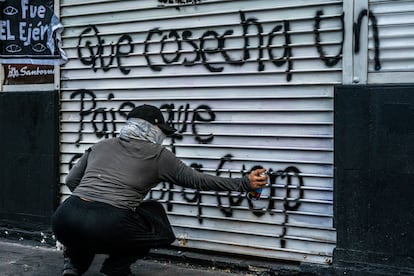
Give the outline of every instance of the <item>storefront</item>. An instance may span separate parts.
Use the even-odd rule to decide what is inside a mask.
[[[34,1],[25,0],[17,1],[5,0],[0,2],[0,129],[0,150],[1,154],[0,165],[0,227],[18,227],[28,229],[42,229],[50,223],[50,217],[58,204],[59,191],[56,185],[58,171],[59,149],[58,145],[59,135],[59,66],[67,61],[61,46],[60,34],[63,29],[56,14],[58,11],[53,1]],[[4,234],[11,231],[0,231]]]
[[[261,200],[253,203],[238,193],[195,192],[165,183],[161,184],[151,192],[150,197],[164,202],[177,237],[176,246],[313,263],[330,263],[335,242],[335,230],[333,226],[333,87],[342,82],[342,51],[344,30],[342,1],[206,1],[187,2],[155,1],[61,2],[61,19],[65,27],[63,42],[69,61],[61,70],[61,179],[62,183],[70,167],[85,149],[98,140],[116,135],[125,119],[125,114],[134,106],[146,103],[161,107],[170,121],[179,131],[179,135],[168,140],[168,147],[188,164],[205,173],[238,177],[255,166],[262,166],[274,174],[270,181],[273,186],[265,191]],[[64,196],[71,193],[62,185],[61,191]]]
[[[61,0],[55,7],[63,26],[62,41],[64,57],[68,61],[54,72],[54,84],[59,94],[60,125],[59,130],[59,200],[64,200],[71,192],[63,184],[68,171],[86,149],[99,140],[116,136],[125,120],[128,111],[139,104],[151,104],[160,107],[171,124],[179,130],[177,135],[167,140],[166,146],[189,165],[204,173],[225,176],[240,176],[256,166],[262,166],[271,173],[269,186],[258,201],[249,201],[243,193],[200,192],[161,182],[148,197],[163,202],[177,237],[176,246],[186,248],[246,255],[302,263],[331,264],[337,241],[337,233],[334,222],[334,198],[335,166],[334,162],[335,120],[334,94],[336,87],[343,85],[400,84],[412,82],[414,74],[413,27],[414,2],[405,0],[372,0],[356,1],[328,0],[252,1],[202,0],[180,1],[148,0],[111,1]],[[31,74],[46,72],[51,69],[38,67],[23,69]],[[16,68],[3,66],[7,72],[22,72],[22,66]],[[5,22],[2,34],[8,36]],[[11,82],[10,77],[1,83]]]

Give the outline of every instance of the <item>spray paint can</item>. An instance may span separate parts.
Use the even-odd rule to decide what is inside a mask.
[[[257,188],[259,189],[256,189],[252,191],[251,191],[247,194],[247,198],[251,200],[259,200],[263,189],[261,188]]]
[[[252,191],[251,191],[246,195],[248,199],[253,200],[259,200],[261,196],[263,189],[264,188],[258,188],[256,189]],[[266,170],[265,172],[261,173],[260,176],[264,176],[264,175],[268,174]]]

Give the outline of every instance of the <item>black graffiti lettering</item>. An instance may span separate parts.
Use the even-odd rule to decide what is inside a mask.
[[[319,10],[316,14],[314,28],[315,40],[315,44],[320,57],[324,62],[327,66],[331,67],[337,64],[341,59],[343,50],[344,38],[345,34],[344,29],[344,14],[343,12],[341,18],[342,32],[342,40],[340,45],[341,45],[339,52],[335,57],[328,57],[323,49],[323,47],[321,43],[321,36],[320,32],[321,16],[323,15],[323,11]]]
[[[201,3],[202,0],[158,0],[159,3],[164,4],[190,4],[194,5],[200,3]]]
[[[287,233],[287,225],[289,221],[289,217],[287,211],[296,211],[300,208],[301,204],[300,200],[304,197],[303,188],[304,182],[303,177],[299,174],[301,173],[299,169],[293,166],[290,166],[283,170],[272,171],[274,169],[268,169],[269,180],[270,188],[270,193],[268,201],[268,205],[266,209],[261,209],[255,208],[254,201],[248,201],[249,207],[253,214],[260,217],[267,213],[274,215],[274,211],[276,202],[276,194],[277,190],[274,184],[276,184],[278,179],[285,180],[284,189],[285,195],[283,199],[283,211],[284,219],[282,225],[282,232],[280,236],[280,247],[285,249],[286,245],[286,239],[284,239]],[[296,198],[291,199],[291,193],[293,189],[298,192]],[[297,181],[296,186],[292,188],[294,180],[295,178]],[[251,169],[252,170],[259,168],[261,166],[256,166]]]
[[[287,225],[289,221],[289,217],[286,211],[294,211],[298,210],[301,204],[300,199],[304,198],[303,197],[303,191],[302,187],[304,183],[303,182],[303,178],[300,174],[300,170],[295,167],[291,166],[285,169],[285,174],[282,175],[282,179],[286,178],[285,191],[286,193],[284,199],[284,211],[285,209],[284,216],[283,229],[280,242],[280,246],[285,249],[286,245],[286,240],[282,237],[286,236],[287,230]],[[299,191],[299,195],[293,200],[294,204],[290,205],[291,201],[290,197],[292,188],[291,189],[293,177],[297,178],[298,182],[295,189]]]
[[[189,38],[192,37],[192,32],[188,30],[184,30],[182,34],[183,42],[185,42],[189,44],[192,48],[195,55],[196,56],[192,59],[194,60],[188,60],[186,56],[184,59],[183,64],[185,66],[191,66],[195,65],[199,60],[200,62],[200,51],[198,51],[198,45]]]
[[[243,55],[239,58],[235,58],[230,55],[231,49],[226,49],[226,39],[234,34],[234,29],[228,29],[221,33],[216,30],[207,30],[198,37],[193,37],[193,31],[186,29],[182,30],[176,29],[163,30],[155,28],[149,30],[145,39],[143,54],[147,64],[150,69],[157,72],[162,71],[164,65],[171,64],[187,66],[202,65],[210,72],[219,73],[225,71],[225,66],[216,64],[227,64],[240,67],[250,60],[255,60],[258,65],[256,69],[260,72],[265,70],[265,50],[272,65],[279,67],[286,64],[286,81],[292,81],[292,75],[294,56],[291,36],[294,34],[290,29],[291,21],[285,19],[282,25],[274,25],[269,33],[264,33],[264,25],[256,17],[248,17],[244,11],[239,11],[240,26],[242,30],[240,49]],[[123,34],[115,44],[111,42],[109,46],[104,46],[105,42],[96,26],[88,26],[79,36],[77,52],[81,63],[90,67],[96,72],[99,68],[106,72],[115,67],[114,64],[116,60],[116,67],[124,74],[129,74],[131,69],[122,65],[122,60],[134,52],[134,44],[131,37],[127,34]],[[335,56],[327,54],[322,38],[322,30],[321,26],[324,14],[323,10],[318,10],[314,18],[313,30],[315,46],[320,58],[326,66],[331,67],[337,65],[342,58],[345,37],[344,22],[344,12],[340,18],[342,27],[340,31],[341,37],[338,52]],[[367,17],[370,22],[373,33],[375,53],[375,70],[381,70],[378,26],[376,16],[370,11],[364,10],[359,13],[358,20],[354,23],[355,53],[359,53],[362,20]],[[273,43],[275,38],[280,35],[284,37],[283,53],[278,56],[274,53],[277,48]],[[172,45],[172,51],[167,51],[167,45]],[[222,58],[211,59],[213,55]]]
[[[371,25],[373,33],[374,43],[374,52],[375,70],[378,71],[381,69],[380,54],[380,43],[379,39],[378,26],[376,17],[373,12],[363,9],[358,16],[357,23],[354,23],[354,34],[355,38],[354,43],[355,41],[354,49],[355,53],[359,53],[360,49],[361,30],[362,22],[363,18],[366,17],[371,21]]]
[[[118,66],[121,72],[126,75],[130,73],[131,69],[127,68],[122,65],[122,58],[125,57],[134,52],[134,45],[132,42],[132,38],[128,35],[123,34],[119,39],[117,43],[116,52],[116,57]],[[126,52],[122,51],[124,45],[123,42],[125,42],[126,40],[126,45],[128,49]]]
[[[104,53],[105,49],[104,45],[106,41],[100,37],[99,31],[96,26],[89,26],[83,31],[82,31],[80,36],[79,36],[77,49],[79,60],[85,65],[91,66],[95,72],[100,68],[105,72],[110,70],[115,58],[117,62],[117,66],[123,74],[128,74],[131,70],[122,66],[122,58],[128,55],[133,52],[134,48],[132,43],[132,39],[129,35],[123,34],[118,40],[116,44],[111,43],[109,46],[110,48],[110,52],[107,63],[105,65],[105,60]],[[91,41],[84,37],[92,32],[93,37],[95,41],[95,46]],[[125,41],[129,49],[127,52],[122,51],[122,49],[125,45]],[[89,53],[85,56],[82,50],[85,47]]]
[[[282,232],[280,236],[280,244],[281,248],[286,248],[286,241],[284,238],[287,233],[287,226],[289,219],[288,211],[297,211],[300,207],[301,203],[300,201],[304,196],[302,188],[304,185],[303,177],[299,169],[291,165],[283,170],[274,171],[271,167],[268,170],[270,187],[265,189],[270,189],[270,194],[269,198],[260,199],[260,201],[268,200],[267,208],[256,208],[254,203],[246,198],[244,192],[239,194],[228,192],[224,195],[223,192],[216,192],[217,208],[227,217],[233,217],[233,207],[242,205],[243,201],[246,200],[250,210],[256,217],[261,217],[267,213],[271,215],[279,214],[274,211],[276,202],[276,192],[281,188],[279,184],[276,188],[277,179],[286,180],[281,191],[286,194],[283,199],[284,207],[283,211],[284,219],[282,223]],[[202,193],[196,190],[191,198],[191,193],[186,192],[185,188],[181,188],[181,194],[184,201],[191,203],[196,203],[198,211],[197,216],[199,223],[203,223],[202,213],[203,215],[202,204]],[[162,200],[167,196],[167,210],[173,211],[173,200],[174,196],[173,187],[171,183],[167,189],[164,182],[161,188],[162,191],[160,196],[156,197],[151,193],[149,198],[153,199]],[[220,177],[227,162],[232,162],[233,154],[226,154],[221,158],[216,170],[216,175]],[[253,170],[264,167],[259,165],[255,166],[247,173],[244,163],[241,171],[242,177]],[[203,164],[193,163],[190,166],[198,171],[202,171]],[[293,201],[290,197],[293,190],[299,191]],[[292,188],[295,179],[297,181],[296,186]],[[224,205],[224,199],[227,199],[228,203]],[[294,202],[293,206],[290,202]]]
[[[217,203],[218,207],[223,214],[227,217],[229,217],[233,216],[233,211],[232,206],[236,206],[240,205],[243,199],[243,198],[238,197],[236,201],[231,197],[233,197],[231,193],[232,192],[227,192],[225,196],[223,197],[226,197],[229,203],[225,207],[223,204],[222,199],[223,195],[219,194],[222,192],[216,192]],[[216,175],[219,176],[221,175],[225,163],[230,162],[233,157],[233,155],[229,154],[227,154],[223,157],[222,157],[216,171]],[[229,176],[230,178],[231,176],[231,172]]]
[[[173,104],[164,104],[160,106],[161,111],[162,110],[167,110],[167,116],[166,123],[167,123],[172,126],[175,127],[174,123],[175,119],[175,105]]]
[[[301,204],[299,200],[303,198],[303,178],[300,174],[300,170],[295,167],[291,166],[285,169],[286,174],[282,175],[282,179],[285,178],[287,179],[285,187],[286,191],[286,195],[284,205],[285,210],[294,211],[298,210]],[[293,180],[295,177],[298,181],[295,188],[294,189],[299,191],[298,195],[293,201],[289,199],[291,195]],[[291,203],[292,202],[295,204],[291,205]]]
[[[187,126],[189,111],[190,105],[186,103],[185,108],[182,104],[178,109],[177,128],[179,133],[183,133],[187,131]],[[184,118],[181,118],[181,116],[184,116]]]
[[[115,113],[116,113],[114,109],[112,108],[111,107],[108,111],[110,118],[109,122],[112,126],[112,133],[111,131],[112,137],[115,137],[116,135],[115,131],[116,127],[116,117]],[[115,97],[113,93],[110,93],[108,96],[108,101],[110,101]],[[109,136],[109,133],[108,134]]]
[[[82,139],[83,131],[86,122],[87,124],[86,116],[92,115],[91,123],[95,133],[98,138],[116,136],[116,127],[117,115],[123,118],[127,118],[127,113],[135,107],[135,103],[128,101],[121,103],[118,109],[113,108],[97,107],[96,95],[91,91],[82,89],[71,94],[71,99],[75,99],[76,97],[80,97],[80,105],[79,114],[80,118],[79,131],[79,135],[76,143],[79,147],[79,143]],[[167,118],[166,122],[172,126],[177,128],[178,130],[176,134],[171,136],[173,147],[175,141],[183,138],[182,133],[186,131],[191,111],[191,108],[189,104],[182,105],[176,110],[174,104],[163,104],[159,109],[167,111]],[[208,143],[212,141],[214,137],[213,133],[205,135],[198,132],[197,124],[215,121],[215,114],[208,105],[200,105],[192,111],[193,113],[191,121],[191,129],[196,141],[200,143]],[[108,96],[108,101],[112,101],[115,97],[111,92]],[[176,113],[179,118],[175,119]]]
[[[273,43],[273,39],[276,37],[277,33],[281,31],[283,27],[282,25],[276,25],[269,34],[268,43],[268,52],[270,59],[276,66],[280,66],[286,63],[285,59],[286,53],[286,49],[284,46],[284,52],[281,58],[275,58],[273,53],[273,49],[271,46]],[[285,40],[285,46],[286,44],[286,38]]]
[[[198,212],[197,215],[199,223],[202,223],[202,208],[201,204],[202,200],[202,196],[199,190],[195,190],[194,195],[191,199],[183,186],[182,189],[181,193],[184,199],[188,202],[192,203],[196,203],[197,205]],[[203,167],[203,165],[201,164],[193,163],[189,166],[200,172]]]
[[[285,20],[283,34],[285,39],[284,52],[283,57],[279,60],[275,59],[271,51],[271,45],[275,32],[277,32],[279,27],[274,28],[269,34],[268,44],[264,45],[265,36],[262,25],[257,18],[247,18],[244,12],[240,11],[241,26],[243,30],[243,39],[244,43],[242,47],[243,53],[241,59],[235,59],[231,57],[225,47],[227,37],[233,34],[234,30],[230,29],[226,30],[220,35],[216,30],[209,30],[205,32],[198,38],[192,38],[193,33],[189,30],[183,30],[181,37],[178,30],[160,30],[159,28],[151,29],[148,33],[145,41],[144,54],[148,66],[154,71],[162,71],[161,64],[180,63],[185,66],[192,66],[197,64],[201,60],[203,65],[211,72],[220,72],[224,71],[224,66],[214,66],[207,55],[221,54],[225,63],[236,66],[240,66],[246,63],[251,58],[253,49],[258,51],[257,55],[258,71],[265,71],[264,56],[264,50],[268,48],[268,52],[273,56],[272,62],[280,66],[287,63],[287,79],[291,81],[292,59],[292,54],[289,22]],[[173,38],[177,46],[173,58],[167,58],[164,52],[165,44],[168,38]],[[159,51],[162,61],[156,65],[154,61],[157,57],[156,51],[149,53],[149,45],[157,43],[161,44]],[[183,44],[190,46],[190,51],[186,50],[184,60],[180,52],[184,51]],[[257,38],[256,45],[252,45],[254,38]],[[191,60],[188,55],[194,55]],[[167,31],[169,35],[163,35]],[[217,44],[212,46],[213,42]],[[253,29],[258,31],[252,31]]]
[[[174,184],[170,183],[168,183],[168,192],[169,190],[168,194],[167,209],[168,211],[172,211],[173,209],[173,203],[172,203],[174,199],[174,194],[173,190],[174,188]]]
[[[264,45],[263,38],[263,28],[256,18],[250,18],[246,19],[245,14],[244,12],[240,11],[241,24],[243,28],[244,46],[244,60],[246,60],[250,59],[250,36],[251,36],[248,31],[250,26],[256,26],[257,30],[257,35],[259,39],[259,45],[255,49],[259,49],[258,58],[257,57],[258,65],[258,71],[263,71],[265,68],[263,61],[263,48],[262,46]]]
[[[97,108],[93,113],[93,125],[94,131],[96,135],[98,138],[102,138],[103,137],[108,138],[108,134],[107,119],[107,113],[105,109],[106,108]],[[98,115],[101,119],[100,123],[102,124],[102,128],[100,130],[98,127]]]
[[[97,107],[97,103],[95,94],[91,91],[82,89],[71,94],[70,98],[75,99],[76,97],[80,97],[80,106],[79,113],[80,121],[79,125],[78,138],[75,142],[78,147],[83,137],[83,132],[86,122],[87,124],[86,116],[92,115],[90,122],[91,123],[96,136],[100,138],[104,137],[107,138],[111,136],[114,137],[116,136],[116,124],[117,114],[122,117],[126,119],[128,111],[124,109],[130,107],[130,111],[136,106],[130,102],[126,102],[122,103],[118,109],[111,108]],[[114,94],[110,93],[107,98],[109,102],[114,98]]]
[[[161,47],[159,53],[164,64],[176,63],[180,63],[186,66],[192,66],[201,60],[203,65],[211,72],[223,72],[224,66],[214,66],[209,60],[208,55],[221,54],[226,63],[239,66],[245,63],[246,59],[250,59],[250,51],[253,49],[258,49],[258,55],[257,59],[259,71],[264,71],[264,66],[263,53],[265,48],[264,43],[263,27],[256,18],[250,18],[246,19],[244,12],[240,12],[244,43],[243,48],[243,58],[238,60],[232,59],[225,49],[225,43],[226,37],[234,33],[234,30],[225,30],[222,35],[212,29],[205,32],[197,39],[191,39],[192,35],[192,31],[186,30],[182,30],[182,36],[180,37],[179,32],[175,30],[160,30],[159,28],[151,29],[148,33],[145,41],[144,54],[148,66],[155,71],[161,71],[163,67],[154,64],[154,60],[150,58],[149,47],[150,43],[161,43]],[[167,59],[163,52],[165,41],[174,36],[177,47],[174,58]],[[182,61],[180,53],[183,50],[181,41],[189,45],[193,51],[194,57],[192,60],[186,57]],[[258,45],[254,47],[250,45],[253,36],[258,37]],[[255,26],[258,34],[252,35],[249,31]],[[215,47],[206,47],[208,40],[209,44],[216,42]],[[169,32],[169,36],[163,35],[164,32]],[[158,35],[158,41],[154,36]],[[198,39],[199,44],[195,43]]]
[[[290,30],[290,25],[289,21],[285,21],[284,24],[285,47],[285,51],[284,56],[287,61],[287,71],[286,69],[287,75],[287,81],[291,81],[292,77],[291,71],[293,66],[293,63],[291,57],[293,56],[292,51],[291,44],[291,40],[289,32]]]
[[[91,26],[82,31],[82,32],[79,37],[78,42],[78,46],[77,50],[78,56],[79,57],[82,64],[87,65],[87,66],[92,65],[93,70],[96,72],[97,70],[95,67],[97,56],[99,55],[100,49],[98,46],[96,49],[96,51],[94,51],[95,48],[91,46],[92,42],[88,39],[85,43],[85,47],[81,47],[84,35],[89,34],[93,29],[95,33],[95,38],[97,39],[96,44],[97,45],[101,44],[102,41],[98,33],[98,31],[95,26]],[[88,49],[88,53],[90,55],[85,57],[82,50],[84,48]]]
[[[232,30],[226,30],[223,35],[218,38],[219,42],[218,44],[218,48],[219,48],[223,57],[226,62],[232,65],[238,65],[240,66],[244,64],[246,62],[242,59],[236,60],[232,59],[228,53],[227,52],[225,44],[225,36],[229,36],[233,34],[235,32]]]
[[[130,109],[131,110],[135,108],[135,104],[131,102],[127,101],[128,102],[124,102],[120,105],[118,113],[122,116],[122,117],[127,118],[127,116]],[[129,109],[128,111],[124,111],[124,109],[127,107],[129,107]],[[115,121],[115,118],[114,119]]]
[[[218,166],[216,170],[216,175],[219,176],[221,175],[221,171],[223,168],[225,164],[225,163],[230,162],[231,162],[231,161],[233,157],[233,155],[231,154],[227,154],[221,158],[220,159],[219,165]]]
[[[200,52],[204,66],[211,72],[222,72],[224,68],[225,67],[213,67],[208,61],[207,54],[211,54],[218,53],[220,49],[219,48],[219,43],[220,45],[219,39],[219,35],[217,32],[213,31],[208,31],[204,33],[200,39]],[[214,37],[217,42],[217,47],[215,48],[205,48],[205,38],[207,38],[208,37]]]
[[[212,133],[207,135],[201,135],[198,133],[197,124],[196,122],[211,122],[215,120],[215,114],[208,105],[199,105],[194,111],[194,113],[192,121],[192,129],[194,136],[195,134],[195,139],[201,143],[207,143],[211,142],[214,138],[214,136]],[[206,118],[200,115],[203,113],[207,113],[208,117]]]
[[[159,108],[162,110],[166,109],[167,111],[167,119],[166,121],[169,125],[174,126],[175,114],[174,108],[175,110],[175,105],[173,104],[164,104]],[[170,148],[173,153],[176,153],[176,148],[175,143],[176,145],[176,140],[180,140],[182,139],[182,135],[178,133],[175,133],[169,137],[171,138]]]
[[[108,109],[104,108],[100,107],[102,108],[98,108],[93,111],[93,115],[92,122],[95,134],[98,138],[103,138],[101,137],[109,138],[110,136],[115,137],[116,135],[116,122],[115,124],[116,118],[116,114],[115,116],[116,111],[112,108]],[[108,94],[108,101],[111,101],[114,97],[113,93]],[[111,125],[111,131],[109,131],[108,125]],[[108,114],[112,118],[108,119]],[[100,129],[99,126],[101,123],[102,127]]]
[[[181,45],[181,41],[177,31],[173,30],[171,32],[170,30],[169,36],[164,35],[161,41],[161,56],[165,64],[170,64],[178,61],[181,55],[182,46]],[[166,40],[169,38],[173,38],[174,36],[175,40],[174,40],[177,46],[177,48],[174,54],[174,57],[171,59],[168,58],[166,53],[164,53],[164,48],[166,44]]]
[[[154,28],[156,29],[151,29],[148,33],[147,37],[144,43],[144,55],[148,65],[153,71],[157,71],[157,72],[162,70],[161,66],[153,64],[150,58],[149,49],[150,42],[153,36],[153,35],[157,34],[160,36],[162,35],[162,31],[159,30],[159,28]]]
[[[114,56],[114,48],[115,48],[113,44],[112,44],[108,47],[110,47],[110,53],[108,56],[109,61],[105,64],[105,55],[104,51],[105,49],[102,45],[100,48],[99,56],[101,67],[102,68],[104,72],[106,72],[110,70],[110,66],[113,64]],[[106,40],[102,40],[102,44],[104,44]]]
[[[162,110],[166,109],[167,111],[167,118],[166,122],[171,125],[174,126],[173,124],[174,120],[174,116],[175,112],[174,113],[175,105],[173,104],[164,104],[160,106],[161,111]]]
[[[95,95],[94,93],[90,91],[85,89],[81,89],[71,94],[70,99],[74,99],[75,98],[79,95],[81,99],[80,104],[79,114],[80,120],[79,129],[78,133],[79,133],[78,139],[75,142],[76,145],[79,146],[82,139],[82,136],[84,128],[84,117],[88,115],[93,113],[93,111],[96,107]],[[87,109],[85,109],[85,96],[89,96],[92,103],[92,105]]]
[[[231,206],[240,206],[244,200],[245,198],[245,197],[244,193],[232,194],[229,193],[228,199]],[[245,165],[243,164],[241,172],[242,176],[243,176],[246,174],[245,169]],[[231,177],[231,173],[230,171],[229,177]]]
[[[181,134],[187,131],[188,120],[191,112],[190,105],[188,104],[184,105],[180,105],[177,110],[174,104],[163,104],[160,108],[167,111],[167,123],[176,128],[178,133],[172,136],[173,139],[183,139]],[[196,108],[193,111],[191,122],[192,133],[195,137],[196,141],[203,143],[208,143],[212,141],[215,136],[212,134],[206,135],[202,135],[198,133],[197,124],[200,122],[211,122],[215,120],[215,114],[208,105],[201,105]],[[207,116],[202,116],[207,113]]]
[[[155,190],[151,189],[148,195],[148,198],[152,200],[157,200],[159,201],[164,200],[167,195],[167,199],[166,203],[168,212],[173,210],[173,204],[172,202],[174,198],[174,193],[173,191],[174,185],[170,183],[166,182],[162,182],[158,184],[161,185],[160,189]],[[155,192],[159,192],[159,196],[155,196]]]
[[[302,199],[304,195],[302,188],[304,182],[300,170],[292,166],[282,170],[274,171],[269,168],[270,197],[261,199],[262,200],[268,200],[267,208],[256,208],[252,201],[248,201],[248,205],[253,214],[260,217],[267,213],[275,215],[276,195],[276,188],[275,184],[277,179],[285,180],[284,190],[285,194],[283,201],[283,211],[285,216],[282,237],[286,234],[286,225],[288,221],[287,211],[297,211],[300,207]],[[126,118],[127,114],[126,108],[134,108],[135,104],[131,102],[123,102],[118,109],[112,108],[97,107],[96,97],[94,93],[88,90],[82,89],[73,93],[70,97],[73,99],[80,96],[80,108],[79,115],[81,119],[79,132],[79,136],[76,142],[78,146],[82,138],[82,131],[86,122],[87,124],[86,116],[92,115],[90,122],[92,125],[96,136],[100,138],[104,137],[115,136],[116,130],[116,125],[115,123],[117,115]],[[199,105],[193,112],[193,117],[191,121],[193,134],[198,142],[203,143],[211,142],[214,136],[212,133],[207,135],[199,135],[197,128],[197,122],[210,122],[215,120],[215,114],[209,106],[205,105]],[[217,202],[217,206],[226,217],[233,217],[233,207],[241,205],[246,198],[243,193],[227,192],[225,195],[221,193],[216,193]],[[174,104],[164,104],[160,106],[162,110],[167,110],[168,114],[167,122],[173,126],[176,112],[178,115],[177,123],[184,116],[181,132],[185,131],[188,118],[191,109],[189,104],[182,105],[176,110]],[[165,182],[157,199],[161,200],[167,197],[166,203],[168,211],[173,211],[174,201],[174,184]],[[202,195],[200,191],[196,191],[192,197],[182,188],[182,195],[184,200],[188,202],[197,204],[198,212],[197,216],[200,223],[202,223]],[[221,158],[216,171],[217,176],[221,175],[227,162],[232,162],[233,154],[227,154]],[[196,164],[194,163],[190,166],[199,171],[203,168],[203,164]],[[81,154],[75,154],[70,161],[70,165],[81,156]],[[111,102],[114,98],[114,96],[111,92],[106,99]],[[247,174],[244,164],[241,171],[242,176]],[[292,192],[297,190],[296,197],[292,199]],[[285,246],[285,240],[281,239],[281,247]],[[150,199],[157,197],[152,193],[150,193]],[[227,198],[228,204],[223,204],[224,198]],[[261,167],[262,166],[254,166],[251,170]],[[173,147],[175,140],[172,140]],[[229,170],[230,178],[232,173]]]
[[[277,207],[275,207],[276,201],[275,196],[276,198],[276,189],[274,185],[272,185],[277,183],[277,178],[282,176],[285,172],[286,171],[281,170],[275,171],[275,172],[271,169],[268,170],[269,174],[269,178],[270,190],[269,197],[268,208],[267,208],[270,214],[272,215],[274,214],[272,210],[273,210]]]
[[[291,40],[289,32],[290,30],[290,25],[288,21],[284,21],[283,26],[279,25],[275,26],[269,34],[268,43],[267,47],[269,56],[272,63],[278,66],[283,66],[287,61],[287,67],[286,71],[287,75],[287,81],[291,81],[292,77],[291,71],[293,66],[292,55]],[[274,37],[284,28],[283,34],[284,38],[283,53],[282,57],[276,59],[273,54],[273,50],[272,46]]]
[[[164,199],[165,195],[167,192],[167,184],[164,182],[159,183],[159,185],[161,185],[160,189],[156,191],[161,193],[158,195],[160,196],[155,196],[155,192],[154,190],[150,190],[149,194],[149,198],[152,200],[160,200]]]

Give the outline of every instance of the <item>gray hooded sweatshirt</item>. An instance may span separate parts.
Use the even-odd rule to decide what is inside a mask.
[[[154,126],[140,119],[128,120],[127,126],[121,130],[120,137],[107,139],[100,141],[87,150],[74,167],[70,170],[65,183],[72,192],[72,194],[89,200],[106,203],[116,207],[134,210],[143,200],[148,192],[160,182],[168,182],[181,186],[201,190],[230,191],[250,191],[250,183],[247,175],[240,178],[227,178],[201,173],[186,165],[170,151],[161,145],[163,139],[159,139],[158,132],[153,136]],[[143,135],[142,129],[137,131],[136,126],[140,127],[144,126],[146,130]],[[136,132],[131,132],[131,127]]]

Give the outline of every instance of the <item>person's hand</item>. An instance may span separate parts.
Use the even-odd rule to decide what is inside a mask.
[[[254,190],[259,188],[263,188],[267,183],[268,176],[265,173],[266,169],[262,168],[263,169],[258,169],[251,171],[251,172],[248,176],[250,183],[251,189]]]

